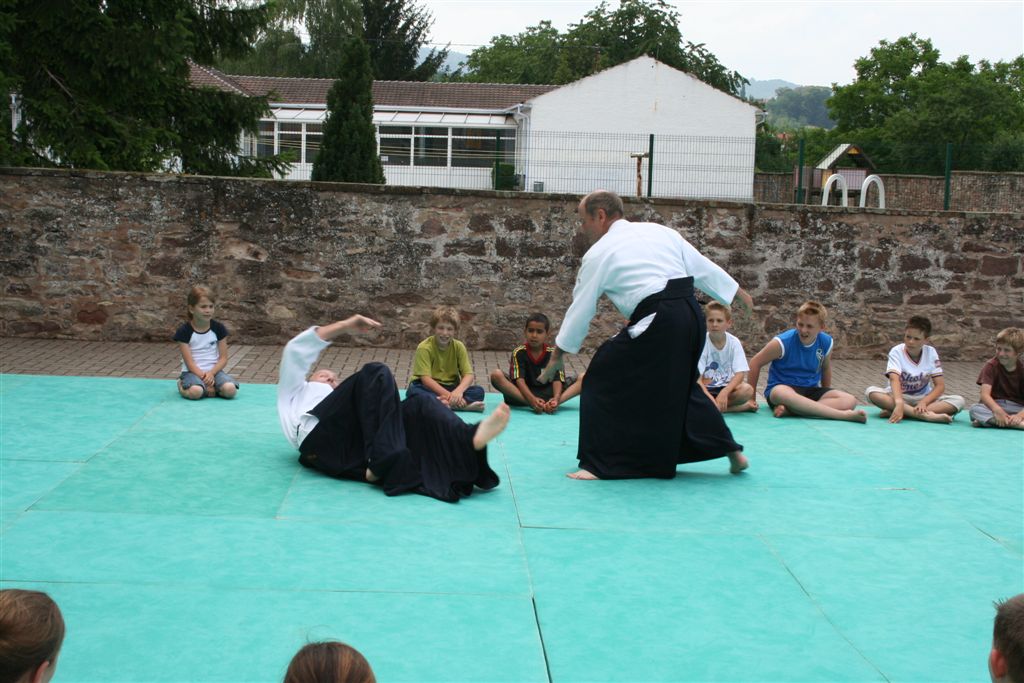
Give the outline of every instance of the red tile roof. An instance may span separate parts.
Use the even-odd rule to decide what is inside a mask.
[[[411,107],[465,109],[502,110],[561,87],[554,85],[531,85],[476,83],[448,83],[392,81],[375,81],[373,85],[373,99],[376,107],[396,106]],[[270,77],[238,75],[228,75],[210,67],[204,67],[192,64],[192,82],[201,87],[212,87],[248,95],[268,96],[270,103],[325,105],[328,91],[334,83],[333,79]]]

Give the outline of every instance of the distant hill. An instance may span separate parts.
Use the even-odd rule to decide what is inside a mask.
[[[801,85],[780,79],[775,79],[759,81],[751,79],[750,84],[746,86],[745,96],[756,99],[769,100],[774,98],[776,90],[784,87],[794,89]]]
[[[467,61],[469,55],[452,51],[451,51],[442,66],[442,71],[446,68],[452,71],[456,70],[461,62]],[[421,47],[419,51],[419,62],[422,62],[430,52],[432,48]]]

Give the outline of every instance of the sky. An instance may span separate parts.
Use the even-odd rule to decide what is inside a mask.
[[[1008,61],[1024,53],[1024,0],[819,0],[815,2],[787,0],[669,0],[679,11],[683,39],[704,44],[724,66],[754,80],[782,79],[801,85],[849,84],[855,77],[854,62],[884,40],[891,41],[911,33],[930,39],[946,62],[965,54],[972,60]],[[416,4],[429,10],[435,17],[430,39],[443,45],[450,42],[452,51],[467,54],[500,33],[513,35],[546,19],[562,32],[599,4],[598,0],[417,0]],[[618,5],[617,0],[608,0],[610,8]]]

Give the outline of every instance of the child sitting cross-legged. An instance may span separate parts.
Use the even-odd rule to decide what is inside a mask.
[[[433,312],[430,323],[433,334],[418,344],[414,358],[411,378],[406,391],[407,396],[423,393],[433,394],[452,410],[480,412],[484,410],[484,388],[473,384],[474,376],[465,344],[455,337],[459,328],[459,315],[453,307],[440,306]]]
[[[971,407],[970,415],[974,427],[994,427],[1024,429],[1024,365],[1021,361],[1021,354],[1024,350],[1024,330],[1012,327],[1001,330],[995,338],[996,355],[984,365],[977,381],[981,387],[980,402]]]
[[[583,375],[578,379],[567,377],[560,371],[556,379],[548,384],[542,384],[536,380],[549,361],[553,346],[548,345],[550,322],[547,316],[541,313],[533,313],[527,320],[525,329],[526,343],[515,348],[511,355],[508,374],[497,368],[490,373],[491,385],[503,395],[508,405],[529,407],[536,413],[554,413],[559,406],[580,393]]]
[[[959,395],[946,394],[941,362],[935,348],[928,343],[932,327],[929,319],[922,316],[913,316],[908,321],[904,335],[904,342],[895,346],[889,351],[886,372],[889,382],[889,387],[870,386],[865,393],[867,400],[881,409],[880,416],[889,419],[889,423],[899,423],[904,417],[930,422],[951,423],[954,417],[965,405],[964,399]]]
[[[707,332],[704,348],[698,363],[698,370],[701,374],[698,382],[703,390],[722,412],[757,411],[757,404],[753,401],[754,389],[744,381],[749,369],[742,344],[739,339],[729,332],[732,320],[730,307],[713,300],[704,307]]]

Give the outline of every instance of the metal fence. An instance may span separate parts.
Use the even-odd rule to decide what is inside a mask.
[[[799,192],[797,163],[790,172],[760,173],[754,137],[711,137],[616,133],[588,133],[491,127],[421,126],[380,125],[377,130],[378,147],[387,183],[394,185],[584,194],[596,188],[610,189],[624,196],[723,200],[748,202],[822,204],[822,170],[813,169],[817,159],[804,160],[803,191]],[[871,186],[865,196],[867,207],[879,207],[883,191],[886,208],[939,210],[1024,212],[1024,172],[979,172],[968,167],[987,164],[998,150],[954,149],[944,144],[914,147],[918,168],[933,168],[937,162],[946,169],[943,175],[888,173],[893,154],[881,149],[871,157],[877,162],[871,172],[881,177],[882,190]],[[307,130],[264,130],[249,148],[255,154],[289,153],[296,161],[284,178],[308,179],[321,141],[320,126]],[[862,195],[859,176],[848,184],[848,204],[857,207]],[[836,189],[827,200],[830,205],[841,204],[841,193]],[[847,168],[823,172],[850,175]]]

